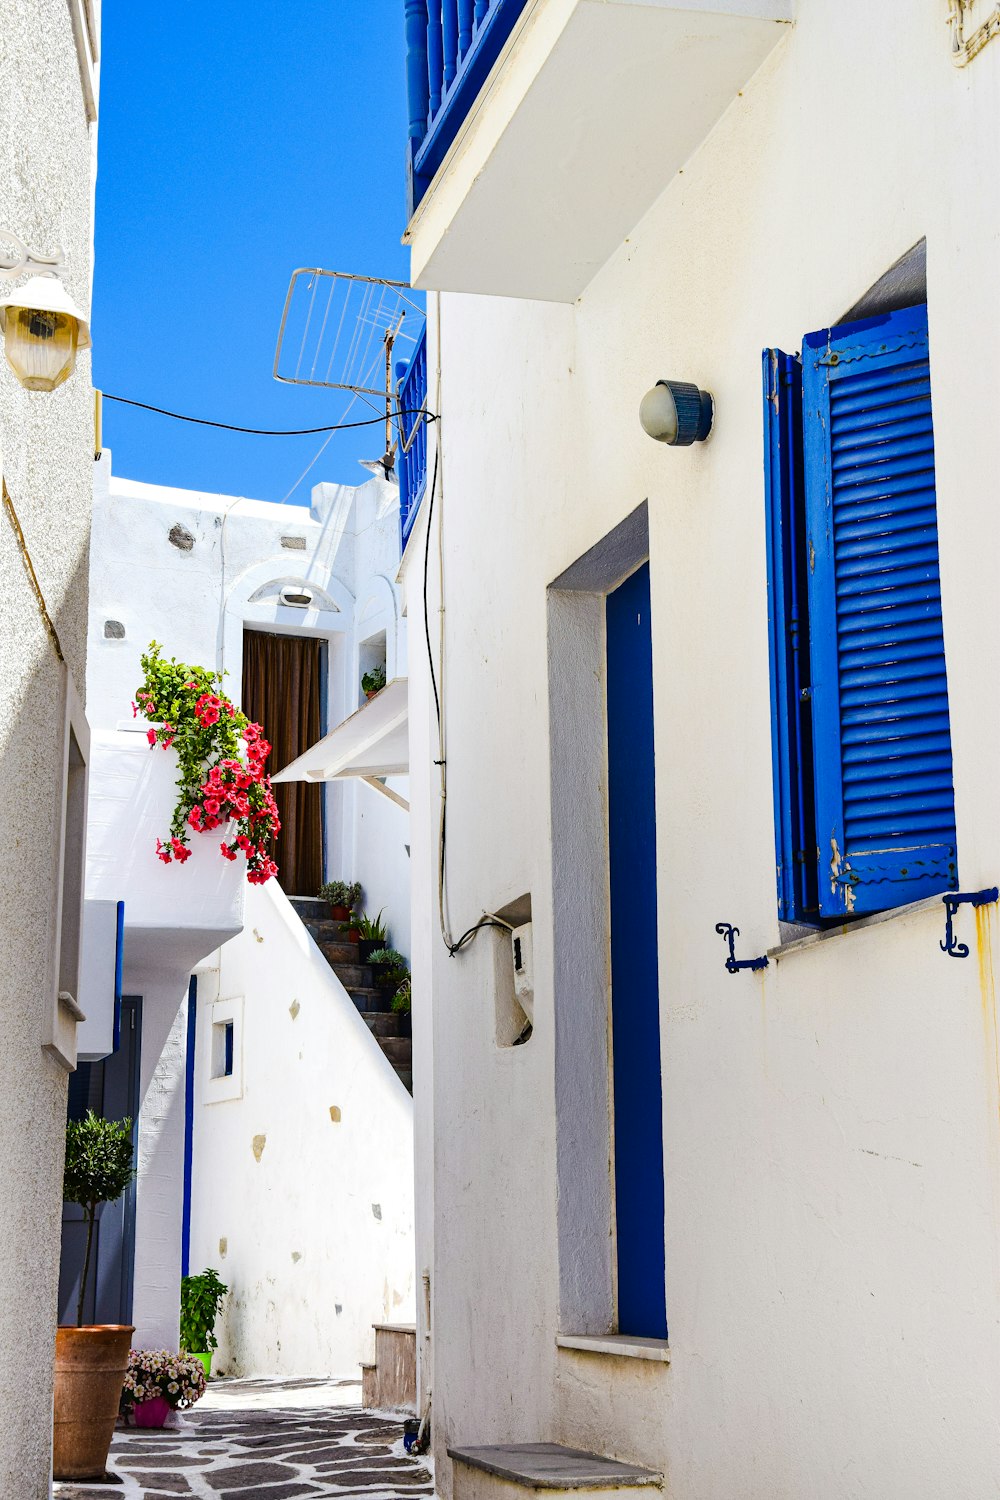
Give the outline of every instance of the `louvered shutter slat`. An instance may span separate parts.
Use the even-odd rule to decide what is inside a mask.
[[[802,353],[806,504],[810,560],[809,593],[816,819],[820,861],[819,906],[823,916],[876,911],[955,887],[958,879],[948,702],[940,592],[930,379],[925,308],[808,335]]]

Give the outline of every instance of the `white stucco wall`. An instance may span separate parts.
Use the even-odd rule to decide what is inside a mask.
[[[130,711],[144,649],[156,638],[168,656],[227,671],[226,691],[240,701],[244,626],[306,634],[329,641],[328,714],[330,728],[359,706],[362,644],[383,636],[389,676],[406,674],[406,644],[398,597],[398,491],[377,477],[360,486],[317,485],[311,510],[152,486],[113,477],[107,451],[98,467],[92,552],[90,690],[94,722],[112,731],[97,737],[108,776],[135,740],[143,766],[141,830],[123,828],[129,813],[109,796],[92,798],[93,856],[106,892],[126,899],[126,990],[144,996],[134,1317],[143,1342],[175,1346],[181,1257],[187,992],[190,969],[200,969],[195,1162],[192,1198],[192,1268],[218,1263],[220,1237],[234,1247],[223,1277],[233,1284],[224,1361],[241,1370],[350,1372],[369,1355],[372,1321],[413,1318],[412,1103],[382,1053],[282,894],[256,895],[213,848],[199,846],[188,865],[164,867],[154,858],[152,819],[170,820],[169,756],[147,750]],[[409,872],[406,813],[367,786],[334,784],[327,791],[328,875],[361,879],[372,911],[385,907],[396,945],[409,952]],[[234,982],[242,998],[241,1055],[251,1087],[219,1103],[204,1042],[213,998],[229,996]],[[304,1037],[314,1057],[333,1054],[351,1107],[335,1131],[313,1065],[302,1066]],[[313,589],[313,609],[283,607],[277,591],[286,583]],[[262,1172],[250,1154],[247,1142],[263,1131],[273,1143]],[[267,954],[283,955],[263,964],[257,934],[262,910],[268,916]],[[293,1234],[295,1256],[260,1226]],[[331,1180],[317,1183],[316,1166],[326,1149]],[[244,921],[243,894],[249,898],[243,937],[217,948]],[[294,980],[295,989],[274,1014],[275,995]],[[135,874],[124,892],[117,877],[133,863]],[[297,995],[300,1023],[292,1027],[287,1009]],[[322,1289],[334,1279],[338,1295],[333,1299]],[[382,1195],[384,1219],[371,1213]],[[406,777],[391,783],[405,796]]]
[[[1000,1232],[995,910],[965,923],[972,959],[945,959],[940,905],[787,956],[760,977],[727,975],[715,921],[736,921],[747,955],[776,943],[759,351],[835,321],[912,244],[926,236],[942,582],[962,887],[994,884],[1000,867],[996,574],[1000,529],[992,482],[993,395],[1000,381],[1000,288],[994,271],[1000,189],[986,163],[998,125],[1000,46],[991,45],[964,74],[950,64],[943,8],[906,4],[890,16],[856,0],[801,5],[798,23],[574,308],[455,296],[442,297],[445,600],[449,887],[455,930],[530,889],[534,914],[535,1033],[525,1048],[497,1049],[490,934],[459,959],[415,945],[415,1033],[422,995],[433,995],[433,1095],[418,1095],[418,1195],[434,1190],[434,1234],[417,1248],[434,1266],[433,1379],[438,1488],[450,1494],[447,1443],[555,1439],[646,1463],[664,1472],[675,1500],[994,1495],[1000,1478],[997,1244]],[[648,498],[657,766],[659,932],[670,1365],[559,1350],[554,1013],[575,997],[553,993],[552,896],[546,585]],[[716,395],[716,431],[704,447],[674,452],[648,441],[637,423],[638,399],[658,377],[694,380]],[[436,785],[418,736],[410,770],[428,805],[412,819],[414,886],[436,879]],[[422,556],[409,565],[408,606],[417,615]],[[433,1112],[434,1152],[419,1149]]]
[[[218,1331],[217,1369],[230,1374],[357,1375],[359,1362],[373,1358],[372,1323],[414,1321],[412,1100],[372,1037],[362,1017],[278,888],[272,884],[249,892],[245,932],[221,949],[221,969],[200,971],[198,992],[197,1091],[191,1269],[215,1266],[231,1290]],[[237,1001],[234,1080],[211,1077],[213,1004]]]
[[[0,355],[0,471],[6,479],[66,661],[62,668],[46,635],[8,517],[0,513],[0,756],[4,801],[0,847],[0,1091],[0,1189],[6,1212],[0,1244],[0,1369],[0,1493],[40,1500],[49,1490],[54,1335],[56,1320],[67,1074],[41,1050],[53,1016],[58,824],[62,803],[64,682],[67,669],[83,700],[86,654],[87,550],[90,520],[93,437],[90,355],[85,353],[71,379],[54,393],[26,393]],[[29,7],[5,0],[0,5],[0,223],[42,254],[64,248],[70,294],[85,309],[90,306],[92,147],[66,0],[40,0]]]

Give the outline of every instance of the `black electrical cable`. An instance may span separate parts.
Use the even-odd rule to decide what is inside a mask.
[[[435,444],[435,456],[428,499],[423,580],[423,610],[428,664],[434,699],[438,736],[439,754],[443,751],[441,706],[431,640],[429,616],[428,573],[434,503],[437,485],[439,453]],[[510,924],[491,916],[485,915],[452,943],[444,935],[444,927],[442,919],[442,935],[450,956],[454,957],[484,928],[491,927],[510,932]],[[442,758],[434,762],[440,769],[443,791],[441,809],[439,849],[439,899],[443,900],[444,874],[446,851],[446,760]]]
[[[357,429],[373,425],[384,425],[386,418],[382,415],[354,422],[332,424],[304,429],[280,430],[251,428],[178,413],[132,399],[102,392],[103,399],[126,405],[185,422],[243,434],[284,437],[314,435],[336,431]],[[423,409],[391,411],[391,416],[395,418],[422,416],[428,424],[437,421],[437,416]]]

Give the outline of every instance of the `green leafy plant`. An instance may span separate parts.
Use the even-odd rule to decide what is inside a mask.
[[[182,1349],[191,1354],[208,1352],[218,1347],[214,1331],[220,1304],[229,1289],[221,1280],[214,1268],[207,1268],[204,1272],[184,1277],[181,1282],[180,1340]]]
[[[118,1201],[134,1178],[131,1119],[106,1120],[89,1111],[82,1121],[71,1121],[67,1124],[63,1190],[64,1200],[83,1207],[87,1230],[85,1256],[77,1308],[77,1325],[82,1327],[84,1303],[89,1275],[96,1210],[101,1203]]]
[[[361,681],[362,690],[369,695],[381,690],[386,684],[386,675],[385,666],[377,665],[363,675]]]
[[[385,945],[388,935],[387,930],[382,920],[383,911],[379,910],[378,916],[373,919],[361,914],[356,915],[354,919],[354,925],[360,934],[362,940],[376,942]]]
[[[393,1012],[406,1015],[411,1012],[411,980],[408,976],[398,987],[393,997],[391,1007]]]
[[[141,659],[144,678],[132,705],[134,717],[141,712],[151,725],[146,734],[152,750],[158,742],[164,750],[174,747],[178,756],[177,798],[167,841],[157,840],[156,854],[165,864],[185,862],[191,856],[190,833],[209,833],[221,827],[225,836],[219,846],[222,857],[234,862],[242,851],[246,858],[248,882],[260,885],[277,874],[277,865],[269,851],[280,829],[276,803],[264,765],[271,748],[259,724],[253,723],[221,692],[222,675],[165,658],[155,640]]]
[[[317,894],[318,899],[327,901],[331,906],[338,906],[353,910],[361,898],[362,890],[360,883],[356,882],[349,883],[342,880],[324,882]]]
[[[409,977],[409,968],[404,955],[396,950],[389,948],[376,949],[369,957],[368,961],[374,971],[376,985],[380,990],[394,992],[404,980]]]

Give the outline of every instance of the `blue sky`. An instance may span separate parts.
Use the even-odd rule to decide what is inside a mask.
[[[104,390],[174,410],[248,426],[298,428],[338,421],[347,399],[342,393],[281,385],[271,377],[276,335],[290,272],[309,265],[406,280],[409,260],[399,242],[404,223],[405,96],[402,0],[258,0],[251,6],[231,0],[179,7],[104,0],[93,324],[95,385]],[[156,483],[281,501],[315,453],[323,438],[250,437],[195,427],[105,402],[104,437],[118,475]],[[310,484],[321,478],[360,483],[366,476],[356,460],[381,456],[382,429],[336,435],[291,501],[308,504]]]

